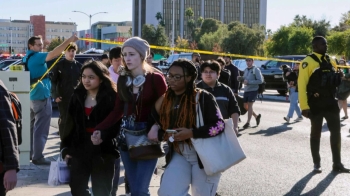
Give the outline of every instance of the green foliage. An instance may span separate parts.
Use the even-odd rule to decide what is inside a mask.
[[[165,33],[165,30],[163,26],[159,25],[158,24],[157,29],[154,25],[145,24],[142,28],[142,38],[148,41],[150,45],[165,46],[169,46],[168,39]],[[155,53],[159,53],[163,55],[166,54],[166,51],[162,50],[154,50]]]
[[[328,45],[328,52],[332,54],[339,55],[345,55],[348,59],[350,56],[350,29],[347,30],[342,32],[335,32],[337,31],[331,32],[330,36],[327,37]]]
[[[303,54],[307,54],[311,52],[311,45],[310,43],[313,37],[314,32],[313,29],[306,27],[296,27],[292,26],[286,27],[287,26],[282,26],[281,28],[277,30],[277,32],[273,34],[271,39],[268,43],[267,41],[266,49],[268,54],[273,56],[278,55],[285,55],[296,54],[294,55]]]
[[[165,23],[161,12],[157,12],[156,16],[155,16],[158,21],[159,25],[163,26],[164,28],[165,24]]]
[[[200,27],[201,27],[204,20],[204,19],[201,15],[197,20],[197,26]]]
[[[330,22],[325,20],[313,21],[310,19],[308,19],[304,14],[301,18],[299,15],[296,15],[292,24],[291,25],[291,26],[296,27],[305,27],[310,28],[314,30],[314,32],[313,36],[324,36],[328,35],[328,29],[331,27]]]
[[[242,25],[235,23],[236,24],[231,23],[230,29],[231,28],[227,37],[223,39],[222,49],[226,52],[228,52],[236,54],[251,55],[255,55],[260,53],[260,48],[262,51],[262,44],[264,40],[264,32],[260,30],[256,29],[249,28],[244,25]]]
[[[58,38],[53,38],[55,39],[52,39],[50,43],[47,47],[47,51],[50,52],[51,51],[58,46],[64,42]]]
[[[345,31],[349,29],[350,29],[350,11],[347,12],[342,14],[341,18],[339,22],[339,25],[334,27],[333,30],[338,31]]]
[[[204,20],[201,27],[199,32],[197,34],[195,38],[195,39],[198,43],[200,39],[205,33],[213,33],[218,30],[221,24],[222,24],[221,21],[215,20],[217,19],[208,18],[206,19],[204,19]]]
[[[186,39],[182,39],[179,35],[176,40],[176,47],[178,48],[182,48],[186,49],[190,47],[188,46],[190,46],[188,40]]]
[[[213,51],[214,47],[217,48],[223,44],[224,39],[226,38],[229,33],[229,32],[226,25],[222,24],[218,29],[217,31],[213,32],[206,33],[203,35],[202,35],[198,44],[199,48],[203,50]],[[215,49],[217,50],[219,49]]]
[[[188,7],[185,11],[185,15],[190,18],[191,17],[195,16],[194,15],[194,13],[191,7]]]

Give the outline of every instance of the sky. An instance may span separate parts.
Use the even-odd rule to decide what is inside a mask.
[[[89,29],[89,17],[83,14],[71,12],[74,10],[84,12],[89,15],[99,12],[109,12],[106,14],[98,14],[92,17],[92,24],[99,21],[112,21],[116,22],[123,21],[132,21],[132,0],[104,0],[92,1],[70,0],[0,0],[6,2],[7,5],[16,5],[20,3],[22,5],[15,8],[3,6],[0,10],[0,19],[9,19],[10,17],[14,20],[29,20],[30,15],[45,15],[47,21],[76,22],[77,26],[77,30],[82,30]],[[338,24],[342,13],[345,13],[350,10],[350,0],[267,0],[267,22],[266,27],[274,32],[283,25],[287,25],[291,23],[296,15],[299,14],[300,16],[304,15],[314,20],[320,20],[325,19],[331,23],[332,27]]]

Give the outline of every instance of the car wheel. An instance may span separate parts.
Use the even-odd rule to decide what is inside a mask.
[[[286,95],[287,91],[288,90],[277,90],[280,95]]]

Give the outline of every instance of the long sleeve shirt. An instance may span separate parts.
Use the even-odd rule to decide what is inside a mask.
[[[11,105],[11,99],[9,93],[1,80],[0,81],[0,145],[0,155],[1,159],[0,159],[3,170],[4,171],[10,170],[14,169],[19,170],[19,159],[18,144],[15,121],[12,110]]]
[[[243,77],[245,78],[243,79],[248,81],[248,84],[245,85],[244,90],[246,92],[257,91],[259,88],[259,84],[262,84],[263,82],[263,78],[260,69],[253,66],[253,67],[245,69]],[[254,72],[254,68],[255,70],[255,75]]]
[[[229,70],[231,74],[230,78],[231,84],[229,85],[234,93],[238,93],[239,83],[240,83],[237,79],[238,76],[240,76],[239,71],[239,70],[235,65],[231,64],[225,67],[225,69],[228,69]]]

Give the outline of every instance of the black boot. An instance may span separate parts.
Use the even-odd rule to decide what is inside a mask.
[[[335,172],[346,173],[350,173],[350,169],[348,169],[343,166],[343,164],[339,163],[337,164],[333,164],[333,171]]]
[[[312,139],[311,137],[310,142],[310,146],[313,160],[314,166],[314,167],[313,171],[317,173],[321,173],[322,171],[322,169],[320,163],[321,160],[319,152],[320,144],[320,139]]]

